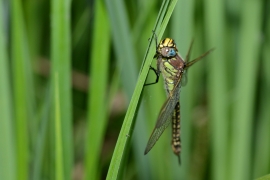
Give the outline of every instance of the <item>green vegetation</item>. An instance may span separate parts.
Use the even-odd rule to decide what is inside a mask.
[[[217,1],[213,0],[197,1],[192,0],[136,1],[111,0],[99,1],[41,0],[37,1],[29,0],[0,0],[0,179],[10,180],[77,179],[184,179],[198,180],[202,179],[225,180],[268,179],[270,172],[270,70],[270,2],[250,0],[244,1]],[[181,106],[181,117],[182,163],[180,167],[171,149],[171,127],[167,128],[152,150],[144,157],[144,150],[154,126],[160,109],[165,100],[165,94],[162,80],[156,85],[144,87],[145,81],[150,82],[156,80],[153,72],[148,72],[150,64],[155,67],[157,62],[153,58],[155,51],[155,42],[152,30],[157,34],[159,40],[166,37],[173,38],[182,57],[185,57],[190,43],[194,38],[194,48],[191,54],[191,59],[214,47],[215,51],[188,70],[187,85],[181,88],[180,96]]]

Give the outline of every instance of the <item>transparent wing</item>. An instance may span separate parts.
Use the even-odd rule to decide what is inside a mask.
[[[148,141],[144,154],[147,154],[152,148],[160,137],[164,131],[168,126],[171,122],[171,117],[177,102],[179,101],[179,97],[180,93],[179,91],[180,89],[180,85],[182,73],[181,75],[175,86],[173,90],[163,105],[160,112],[154,129]]]
[[[181,83],[181,87],[186,86],[186,85],[188,81],[187,74],[187,70],[184,70],[183,74],[182,75]]]
[[[214,50],[214,48],[213,48],[209,50],[200,56],[189,62],[188,60],[186,63],[185,69],[189,68],[191,66],[196,63],[196,62],[200,60],[206,56]]]

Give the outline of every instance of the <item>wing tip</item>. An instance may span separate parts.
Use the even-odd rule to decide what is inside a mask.
[[[146,151],[144,151],[144,155],[145,155],[149,152]]]
[[[152,149],[150,147],[150,150],[147,146],[144,152],[144,156],[145,155]]]

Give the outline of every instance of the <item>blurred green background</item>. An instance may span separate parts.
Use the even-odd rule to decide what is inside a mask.
[[[135,1],[123,0],[88,1],[50,0],[0,0],[0,179],[10,180],[17,179],[25,180],[70,179],[105,179],[108,171],[113,153],[125,114],[139,76],[140,69],[162,2],[154,0],[139,0]],[[167,129],[149,154],[144,157],[144,150],[160,109],[165,99],[165,94],[162,80],[156,85],[145,87],[138,108],[133,133],[125,136],[131,140],[124,153],[126,157],[122,163],[118,179],[183,179],[243,180],[259,178],[270,173],[270,8],[270,1],[266,0],[178,0],[163,37],[171,37],[176,41],[180,54],[185,57],[192,38],[194,42],[191,60],[213,47],[215,51],[188,70],[188,84],[181,89],[181,115],[182,163],[180,167],[171,149],[171,127]],[[155,80],[154,72],[150,72],[146,82],[151,82]],[[156,66],[156,59],[151,65]],[[170,3],[176,0],[165,0]]]

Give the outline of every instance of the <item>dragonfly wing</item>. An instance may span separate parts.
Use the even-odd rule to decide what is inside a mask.
[[[176,104],[179,99],[179,94],[180,86],[179,88],[175,88],[172,92],[172,93],[167,99],[163,105],[159,114],[157,122],[155,127],[158,128],[162,127],[165,122],[166,122],[168,118],[171,118],[173,112]]]
[[[187,69],[185,70],[184,71],[182,75],[181,83],[181,87],[186,86],[188,81],[187,74]]]
[[[145,150],[144,154],[147,154],[152,148],[160,137],[164,131],[169,125],[171,122],[171,121],[169,118],[165,121],[164,122],[163,126],[159,127],[160,128],[155,127],[155,128],[151,135],[147,144],[147,146]]]
[[[196,63],[196,62],[200,60],[206,56],[214,50],[214,48],[213,48],[209,50],[200,56],[189,62],[186,62],[186,64],[185,69],[189,68],[191,66]]]
[[[167,99],[163,105],[159,114],[156,124],[155,128],[152,133],[147,144],[144,154],[147,154],[152,148],[160,137],[164,131],[168,126],[171,122],[171,117],[177,102],[179,101],[179,94],[181,77],[180,77],[173,90],[169,95]]]

